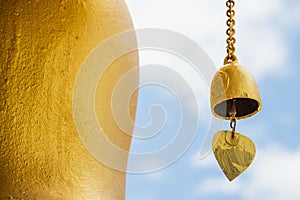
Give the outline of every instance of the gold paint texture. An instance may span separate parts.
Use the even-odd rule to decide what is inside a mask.
[[[237,62],[230,62],[229,64],[225,64],[222,68],[221,67],[214,77],[211,86],[211,96],[210,94],[211,110],[213,115],[219,118],[230,120],[228,112],[231,106],[231,101],[235,99],[236,101],[237,112],[236,119],[244,119],[254,115],[260,111],[262,106],[262,102],[260,96],[259,90],[255,80],[251,74],[247,69],[243,67]]]
[[[246,170],[250,166],[254,159],[256,151],[255,146],[251,139],[238,133],[235,133],[232,139],[232,131],[221,131],[216,133],[213,139],[213,151],[219,165],[226,176],[231,182],[234,179]]]
[[[102,41],[116,34],[133,28],[130,16],[124,1],[118,0],[0,0],[0,99],[0,199],[53,199],[57,200],[86,199],[93,199],[118,200],[125,199],[126,174],[112,169],[97,161],[86,149],[82,144],[74,125],[72,110],[72,94],[77,73],[81,64],[91,50]],[[112,90],[118,79],[132,68],[138,65],[138,53],[134,52],[120,58],[110,66],[109,72],[104,73],[104,78],[96,92],[96,101],[99,107],[107,107],[111,105],[111,99],[108,90]],[[131,138],[120,130],[114,121],[109,109],[102,109],[97,115],[109,138],[122,149],[128,151],[130,146]],[[130,111],[134,117],[137,97],[134,98],[129,106]],[[134,81],[138,86],[138,74]],[[118,49],[118,44],[113,48]]]

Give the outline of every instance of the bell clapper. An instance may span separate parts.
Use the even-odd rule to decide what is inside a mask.
[[[234,139],[236,130],[236,123],[237,125],[236,116],[236,112],[237,114],[236,108],[236,104],[235,106],[236,100],[234,99],[233,98],[232,105],[229,112],[230,118],[230,126],[232,129],[232,139]]]

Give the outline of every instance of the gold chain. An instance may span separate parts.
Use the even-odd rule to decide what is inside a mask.
[[[226,33],[228,36],[227,41],[226,39],[227,45],[227,55],[224,61],[224,64],[227,64],[231,62],[237,61],[237,58],[235,54],[235,49],[234,44],[236,43],[236,39],[233,37],[235,33],[235,28],[234,30],[235,22],[235,18],[234,20],[235,12],[233,9],[235,5],[235,4],[234,0],[229,0],[226,2],[226,6],[230,9],[227,10],[226,14],[229,18],[226,23],[229,28],[227,29]]]

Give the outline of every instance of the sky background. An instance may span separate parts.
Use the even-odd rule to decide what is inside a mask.
[[[132,143],[131,152],[140,153],[146,153],[158,150],[168,145],[171,140],[175,138],[181,119],[181,109],[189,111],[191,119],[199,114],[199,126],[196,137],[186,152],[175,162],[169,166],[152,173],[127,175],[127,200],[193,200],[200,199],[211,200],[228,199],[251,200],[255,199],[290,200],[300,200],[300,135],[299,131],[300,115],[300,97],[299,93],[300,79],[300,14],[300,1],[294,0],[253,0],[251,1],[238,1],[236,7],[236,21],[237,55],[241,64],[251,71],[257,81],[260,90],[263,103],[263,108],[261,112],[253,117],[238,122],[237,131],[251,138],[255,143],[257,150],[255,159],[251,166],[241,175],[230,183],[223,174],[211,152],[205,157],[199,155],[203,146],[212,116],[210,112],[209,92],[204,82],[194,80],[189,72],[182,73],[185,78],[191,76],[189,82],[196,92],[199,109],[191,107],[188,98],[178,104],[176,96],[164,88],[157,86],[141,87],[140,91],[136,123],[140,126],[146,126],[156,114],[150,112],[153,105],[161,105],[165,111],[165,124],[157,135],[146,139],[134,138]],[[226,30],[225,1],[199,0],[126,0],[134,22],[135,28],[158,28],[172,30],[189,37],[204,49],[217,67],[221,67],[225,56],[225,48]],[[141,51],[140,56],[140,64],[163,64],[175,69],[184,68],[185,64],[181,62],[173,55],[157,51]],[[150,75],[142,72],[141,79]],[[228,121],[223,128],[228,129]],[[133,161],[129,159],[129,164]]]

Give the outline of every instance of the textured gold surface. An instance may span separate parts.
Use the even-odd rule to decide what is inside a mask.
[[[230,119],[229,110],[232,105],[233,99],[235,99],[236,107],[236,119],[243,119],[251,116],[255,114],[261,110],[262,104],[259,91],[255,80],[248,70],[243,67],[237,62],[231,62],[231,63],[224,65],[216,74],[213,79],[211,86],[211,94],[210,99],[212,112],[216,117],[221,118]]]
[[[130,16],[123,0],[0,0],[0,99],[0,199],[53,199],[57,200],[84,199],[91,199],[120,200],[125,198],[125,191],[126,175],[105,166],[94,159],[82,144],[75,129],[72,114],[72,94],[76,75],[81,64],[90,51],[102,41],[117,33],[133,28]],[[96,102],[103,108],[111,105],[110,96],[103,95],[103,91],[107,94],[113,87],[119,78],[133,67],[138,65],[137,53],[130,53],[114,62],[106,73],[97,90]],[[121,148],[129,150],[131,137],[123,133],[115,123],[109,109],[102,109],[97,115],[110,139]],[[135,114],[136,96],[130,106],[131,113]],[[138,84],[138,76],[134,81]],[[117,44],[114,48],[118,50]]]
[[[232,138],[232,131],[221,131],[216,133],[213,139],[213,151],[217,161],[227,178],[231,181],[245,171],[250,165],[253,162],[256,152],[254,143],[248,138],[240,134],[236,133],[234,138]]]

